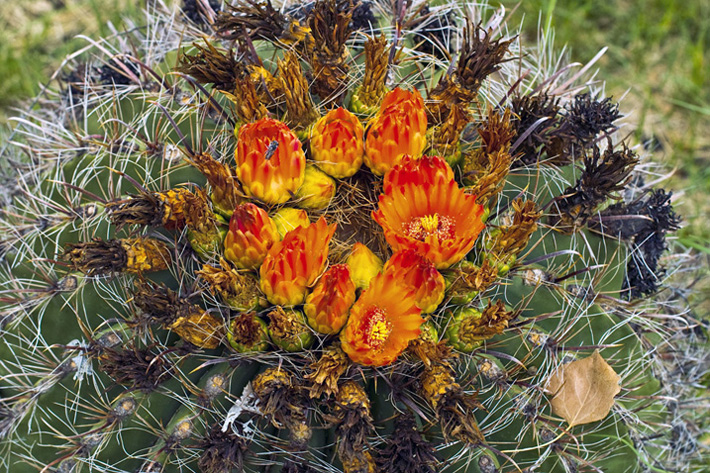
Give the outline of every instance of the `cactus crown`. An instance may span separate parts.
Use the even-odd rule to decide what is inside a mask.
[[[639,471],[683,465],[695,444],[687,430],[676,434],[680,416],[660,382],[680,319],[658,317],[653,300],[638,300],[655,292],[664,277],[659,263],[667,234],[679,226],[668,195],[643,183],[647,168],[629,145],[617,142],[618,108],[578,72],[553,59],[545,43],[529,50],[508,30],[502,13],[477,5],[331,0],[275,6],[268,1],[246,0],[220,8],[219,2],[185,2],[183,13],[154,1],[145,25],[96,45],[95,61],[114,74],[96,74],[93,63],[60,84],[16,127],[14,185],[2,219],[2,347],[0,421],[4,463],[13,471],[205,472],[258,471],[432,472],[437,471]],[[654,432],[673,421],[673,432]]]

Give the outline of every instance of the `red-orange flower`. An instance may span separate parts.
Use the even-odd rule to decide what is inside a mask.
[[[363,162],[364,146],[363,134],[364,130],[362,125],[356,116],[344,108],[340,107],[329,112],[315,124],[311,132],[310,146],[311,154],[318,167],[331,176],[338,178],[343,178],[351,176],[357,172]]]
[[[392,272],[397,280],[403,281],[415,290],[415,303],[425,313],[431,313],[442,303],[445,293],[445,280],[432,263],[413,249],[406,249],[397,252],[388,260],[384,267],[384,272]]]
[[[327,262],[328,246],[336,228],[336,224],[328,225],[322,216],[317,222],[306,227],[300,226],[287,233],[282,241],[277,242],[268,250],[267,255],[260,269],[260,286],[263,293],[272,304],[283,306],[291,306],[303,303],[309,288],[323,271]]]
[[[276,242],[280,240],[276,225],[264,210],[251,203],[245,203],[237,207],[232,214],[229,227],[224,243],[224,252],[226,259],[236,264],[240,269],[253,269],[258,268],[265,258],[267,250]]]
[[[339,332],[347,320],[349,310],[356,298],[355,286],[350,277],[348,266],[344,264],[338,264],[330,267],[320,279],[311,293],[306,299],[304,310],[310,326],[319,333],[330,334]]]
[[[440,181],[430,184],[419,185],[411,181],[392,188],[388,194],[379,195],[379,209],[372,214],[375,221],[382,226],[387,241],[394,251],[412,248],[432,262],[437,269],[444,269],[461,260],[472,248],[477,237],[484,227],[482,219],[484,208],[475,202],[475,196],[465,194],[458,186],[455,179],[447,183]]]
[[[427,119],[422,97],[417,90],[411,92],[398,88],[386,94],[379,111],[368,124],[365,142],[365,163],[376,175],[382,175],[398,163],[405,155],[420,156],[425,148],[426,140]]]
[[[282,122],[269,118],[264,118],[255,122],[243,125],[239,130],[237,146],[235,152],[235,158],[237,166],[237,174],[247,193],[269,204],[285,203],[290,198],[291,194],[296,192],[303,182],[305,169],[305,155],[301,147],[301,143],[293,132]]]
[[[421,311],[415,304],[415,291],[403,281],[397,279],[393,272],[378,274],[351,308],[347,324],[340,335],[341,347],[353,361],[364,365],[381,366],[392,363],[407,346],[410,341],[418,337],[423,320],[420,315]]]
[[[418,159],[408,155],[402,158],[401,162],[388,171],[385,176],[383,182],[383,192],[386,194],[390,192],[393,187],[397,187],[405,183],[410,182],[416,185],[432,184],[439,180],[446,182],[450,181],[454,179],[454,173],[450,166],[443,158],[436,156],[424,156]]]

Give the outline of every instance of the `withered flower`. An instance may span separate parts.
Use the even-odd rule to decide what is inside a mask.
[[[190,306],[191,310],[178,314],[177,318],[167,327],[178,335],[184,340],[200,348],[213,349],[220,345],[223,335],[224,330],[223,321],[198,306]]]
[[[229,323],[229,328],[227,332],[227,338],[231,347],[240,353],[258,352],[268,349],[269,345],[269,337],[267,324],[253,312],[246,312],[236,315]]]
[[[337,446],[337,453],[346,470],[353,472],[362,472],[373,471],[369,468],[365,469],[361,467],[371,464],[372,459],[368,451],[368,436],[375,434],[370,411],[370,402],[364,389],[354,381],[347,381],[340,386],[332,413],[327,417],[336,428]]]
[[[574,186],[566,189],[563,194],[555,200],[552,208],[554,212],[551,218],[551,223],[559,230],[565,233],[573,233],[579,231],[602,203],[622,190],[630,178],[631,173],[638,161],[637,155],[624,144],[616,151],[609,140],[607,149],[602,153],[598,146],[594,146],[591,153],[586,154],[583,161],[584,167],[580,176]]]
[[[324,394],[327,398],[338,393],[339,389],[338,382],[340,378],[347,370],[351,363],[347,356],[342,350],[338,344],[334,344],[325,349],[318,360],[310,364],[308,373],[304,376],[305,380],[310,381],[309,394],[310,398],[318,398]]]
[[[292,51],[287,51],[282,59],[277,62],[279,74],[278,76],[280,91],[284,95],[285,105],[287,110],[285,120],[291,128],[298,132],[304,132],[318,117],[313,101],[310,95],[308,82],[303,73],[299,59],[296,53]]]
[[[221,250],[222,246],[223,236],[218,227],[217,219],[209,204],[209,198],[204,190],[199,189],[191,196],[186,200],[184,208],[187,230],[187,237],[193,250],[204,260],[208,260]]]
[[[247,311],[255,309],[259,304],[261,296],[257,280],[251,274],[241,273],[232,268],[227,261],[222,258],[220,261],[221,269],[207,264],[203,265],[203,269],[195,273],[208,283],[208,287],[211,293],[220,296],[224,302],[233,309],[239,311]]]
[[[445,439],[450,440],[458,440],[473,445],[484,443],[485,439],[479,428],[474,415],[475,410],[484,408],[475,400],[475,396],[464,392],[463,388],[456,382],[451,368],[444,365],[433,365],[429,368],[425,369],[421,377],[422,389],[422,394],[434,410],[440,423]]]
[[[125,347],[113,348],[105,348],[99,362],[101,370],[117,383],[124,385],[133,390],[138,390],[149,393],[155,390],[158,386],[171,378],[172,366],[167,358],[154,351],[151,347],[141,348],[131,344]]]
[[[223,90],[229,92],[235,90],[237,84],[238,78],[244,75],[246,71],[243,63],[237,60],[235,52],[231,50],[225,50],[216,48],[213,44],[206,40],[205,41],[206,48],[194,43],[193,47],[198,51],[193,55],[184,53],[180,56],[178,65],[176,70],[184,73],[192,77],[202,84],[214,84],[217,89]]]
[[[537,230],[538,222],[542,215],[542,212],[532,200],[523,201],[522,199],[516,199],[511,204],[513,209],[512,222],[502,225],[497,229],[490,233],[488,240],[484,244],[489,251],[485,253],[487,258],[491,259],[493,264],[504,265],[509,264],[509,257],[517,255],[526,247],[533,233]]]
[[[386,441],[383,447],[379,448],[376,457],[376,463],[379,471],[391,473],[436,473],[439,462],[434,445],[429,443],[417,429],[416,423],[411,414],[400,414],[396,419],[392,435]]]
[[[198,464],[201,472],[208,473],[230,473],[235,470],[242,471],[244,463],[244,459],[249,449],[249,441],[244,437],[235,432],[234,428],[241,429],[238,425],[225,431],[222,428],[221,423],[215,423],[207,431],[204,437],[197,443],[196,447],[202,451]]]
[[[81,272],[89,276],[104,275],[121,272],[141,273],[166,270],[171,259],[170,249],[162,241],[144,237],[137,238],[102,240],[97,238],[90,242],[76,243],[67,244],[65,249],[64,258],[68,260],[73,269]]]
[[[186,200],[193,194],[188,188],[176,188],[164,192],[144,193],[106,203],[106,208],[111,223],[120,228],[126,225],[137,225],[156,226],[161,225],[170,230],[183,228],[185,224],[184,208]]]
[[[212,189],[210,196],[216,210],[224,216],[229,217],[234,209],[238,205],[244,200],[238,188],[238,183],[235,175],[231,167],[226,164],[220,162],[207,153],[201,153],[191,157],[190,162],[194,166],[205,176]]]
[[[479,89],[486,77],[500,69],[502,63],[506,61],[505,57],[512,40],[491,39],[492,32],[474,24],[469,20],[464,28],[463,41],[456,66],[452,74],[444,75],[430,94],[431,103],[427,106],[429,118],[433,124],[437,125],[442,123],[449,115],[452,104],[468,104],[475,100]]]
[[[376,112],[386,92],[385,82],[387,73],[389,52],[387,49],[387,40],[385,34],[375,38],[369,37],[364,43],[365,59],[365,73],[362,84],[354,93],[351,99],[351,107],[355,112],[370,115]]]
[[[260,411],[269,418],[275,427],[288,430],[293,448],[304,448],[311,436],[311,430],[307,422],[308,400],[296,377],[279,367],[272,367],[255,376],[252,382],[253,391],[259,401]]]
[[[346,43],[352,31],[350,25],[353,13],[352,9],[353,3],[339,0],[320,0],[315,3],[308,20],[312,41],[308,41],[306,55],[313,71],[314,81],[310,89],[323,100],[338,99],[346,90],[348,65],[346,61],[347,57]]]
[[[504,304],[501,300],[497,300],[494,305],[490,302],[482,312],[470,307],[466,307],[453,311],[448,311],[447,314],[450,318],[447,326],[446,337],[454,348],[464,352],[470,352],[495,335],[501,334],[508,325],[508,321],[515,315],[506,309]]]
[[[270,338],[275,345],[284,350],[290,352],[301,351],[310,347],[313,343],[315,338],[313,333],[306,323],[306,319],[304,315],[300,310],[286,309],[276,305],[267,315],[269,320],[268,331]]]
[[[290,45],[303,41],[309,33],[308,28],[303,26],[296,20],[285,15],[278,10],[274,8],[270,0],[247,0],[234,5],[226,4],[226,10],[220,12],[213,25],[214,30],[224,39],[245,41],[245,35],[250,41],[265,40]]]

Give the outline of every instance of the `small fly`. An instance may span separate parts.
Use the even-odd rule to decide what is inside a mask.
[[[269,143],[264,157],[267,161],[271,159],[274,154],[277,150],[280,143],[276,140],[274,140]]]

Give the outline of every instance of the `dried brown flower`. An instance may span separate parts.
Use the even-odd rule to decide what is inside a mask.
[[[67,244],[64,255],[64,259],[68,260],[73,269],[90,276],[111,274],[120,272],[141,273],[168,269],[168,263],[171,259],[170,251],[164,243],[157,240],[143,237],[107,240],[95,239],[91,242],[73,243]]]
[[[338,382],[340,378],[347,370],[351,363],[347,356],[338,345],[334,345],[325,349],[320,358],[309,366],[310,372],[303,377],[312,383],[309,389],[309,394],[311,398],[318,398],[324,394],[327,397],[338,394],[339,390]]]

